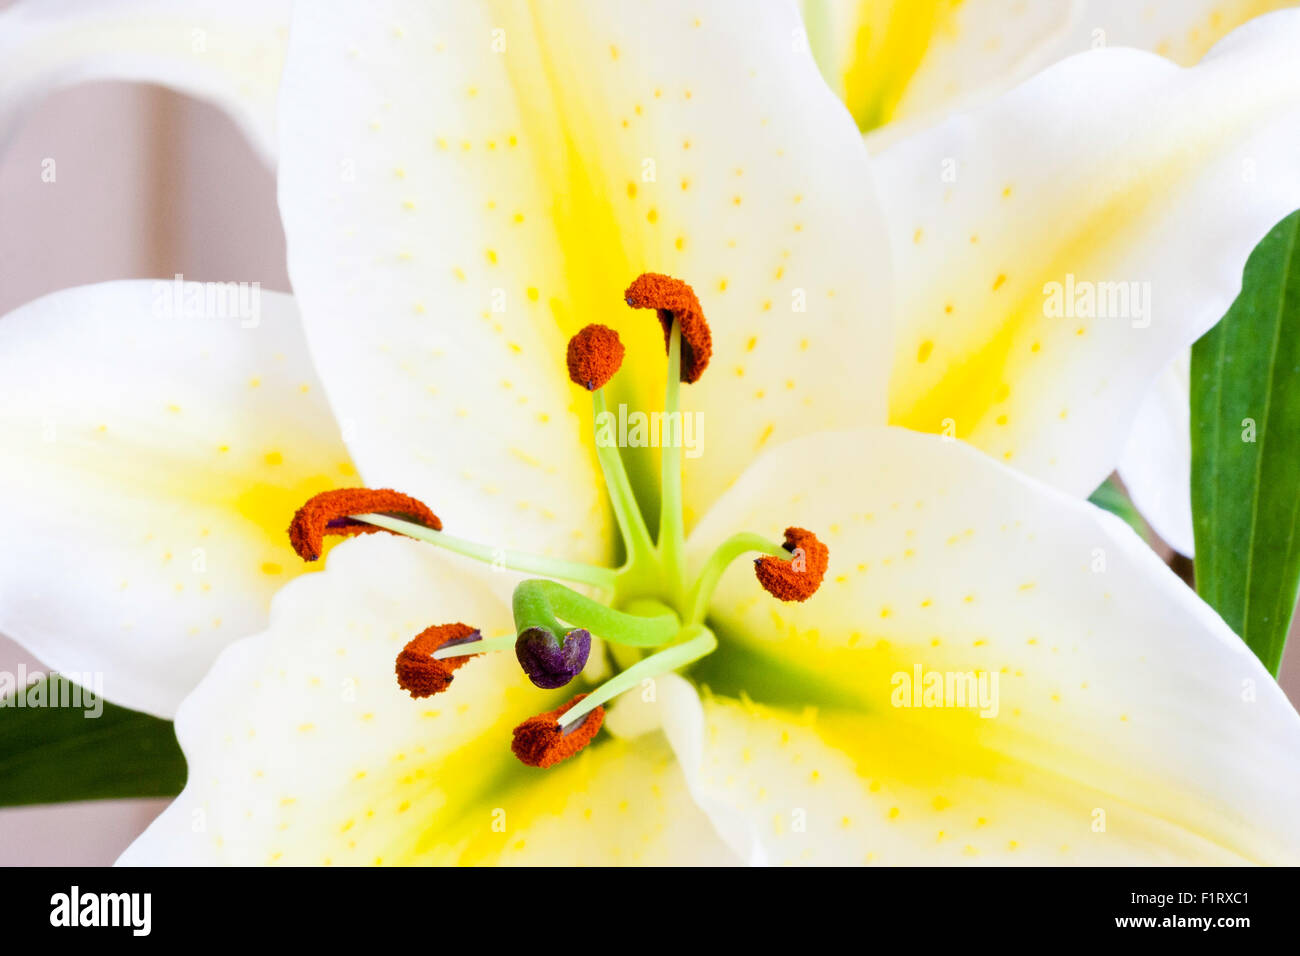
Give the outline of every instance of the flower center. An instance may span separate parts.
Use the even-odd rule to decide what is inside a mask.
[[[618,373],[626,352],[615,330],[599,325],[587,325],[568,343],[567,364],[571,380],[592,393],[596,453],[627,557],[619,568],[607,568],[515,551],[502,551],[443,533],[441,520],[422,502],[390,489],[341,489],[314,496],[297,511],[289,532],[295,551],[308,562],[321,557],[323,537],[386,531],[407,536],[474,558],[540,577],[521,581],[513,595],[514,633],[485,638],[477,628],[463,623],[433,625],[412,639],[395,659],[398,685],[416,699],[443,692],[453,683],[454,671],[480,654],[511,650],[533,684],[546,690],[564,687],[581,677],[597,635],[622,671],[557,708],[531,718],[515,728],[512,749],[523,763],[546,768],[580,751],[601,730],[605,703],[645,681],[689,665],[715,650],[718,641],[705,622],[710,599],[726,567],[746,554],[756,554],[755,575],[762,587],[781,601],[804,601],[817,591],[828,567],[828,550],[810,530],[786,528],[783,545],[746,530],[722,542],[693,581],[686,578],[682,487],[680,384],[698,382],[712,355],[712,338],[698,299],[689,284],[661,274],[639,275],[624,294],[628,306],[655,310],[664,331],[669,373],[663,415],[667,437],[661,444],[661,500],[659,528],[653,538],[633,494],[616,442],[609,440],[604,386]],[[601,592],[599,601],[558,582],[564,581]]]

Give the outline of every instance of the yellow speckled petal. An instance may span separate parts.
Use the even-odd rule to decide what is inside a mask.
[[[1166,363],[1222,316],[1239,290],[1244,259],[1273,224],[1300,205],[1300,75],[1293,58],[1300,39],[1300,13],[1287,11],[1260,18],[1237,31],[1196,67],[1183,70],[1153,55],[1127,50],[1101,50],[1067,59],[985,107],[923,133],[881,153],[878,164],[890,217],[899,293],[890,421],[918,430],[952,434],[1027,472],[1077,494],[1089,493],[1115,465],[1139,403]]]
[[[231,646],[180,709],[175,726],[190,769],[186,790],[124,855],[122,863],[444,864],[511,863],[551,864],[708,863],[733,861],[687,793],[680,769],[663,741],[620,741],[603,734],[581,754],[547,771],[525,766],[510,753],[511,730],[519,721],[556,705],[568,692],[541,692],[529,683],[509,652],[475,658],[458,670],[449,691],[415,701],[396,687],[392,661],[410,636],[434,622],[464,621],[491,635],[511,629],[510,610],[486,580],[492,573],[407,540],[375,536],[343,543],[330,556],[327,571],[295,581],[277,596],[268,631]]]
[[[64,290],[24,306],[0,320],[0,377],[6,388],[0,413],[0,492],[5,502],[5,544],[0,550],[0,628],[51,666],[71,673],[100,672],[109,699],[139,709],[168,716],[226,644],[264,626],[271,595],[306,567],[288,545],[286,529],[298,504],[321,490],[358,481],[306,353],[292,298],[268,292],[212,299],[212,312],[186,314],[200,299],[173,299],[174,282],[127,281]]]
[[[80,82],[114,80],[158,83],[212,102],[229,112],[268,162],[275,156],[276,98],[287,38],[290,2],[285,0],[77,0],[51,3],[31,0],[14,4],[0,14],[0,144],[38,99],[54,90]]]
[[[662,334],[652,315],[626,307],[623,290],[642,271],[669,273],[693,284],[713,331],[714,357],[706,376],[683,394],[684,407],[703,412],[686,478],[688,521],[714,498],[764,444],[820,427],[885,417],[888,261],[864,146],[852,123],[818,76],[791,6],[739,2],[567,3],[379,3],[358,18],[353,4],[315,3],[297,6],[283,101],[281,198],[292,274],[317,359],[340,417],[358,422],[350,444],[364,473],[446,503],[451,530],[458,502],[494,492],[499,514],[478,534],[498,542],[596,558],[608,535],[588,429],[590,402],[564,373],[566,338],[591,321],[617,328],[629,353],[610,389],[610,405],[661,409],[666,366]],[[644,505],[656,505],[657,450],[632,449],[628,465]]]
[[[1194,65],[1225,35],[1253,18],[1272,11],[1297,6],[1295,0],[1178,0],[1172,3],[1155,0],[1089,0],[1061,52],[1063,56],[1103,46],[1130,47],[1152,51],[1184,66]]]
[[[803,11],[813,52],[829,85],[844,100],[863,132],[876,132],[875,144],[886,125],[888,138],[982,96],[992,95],[1047,63],[1063,43],[1080,3],[1076,0],[844,0],[803,0]]]
[[[1119,519],[990,460],[966,445],[899,429],[873,429],[797,440],[756,463],[697,529],[699,549],[734,528],[791,523],[815,529],[830,550],[830,570],[818,594],[802,605],[779,605],[759,589],[748,566],[728,571],[711,609],[722,646],[697,675],[722,697],[705,705],[710,726],[700,772],[715,799],[729,799],[756,824],[773,862],[1138,862],[1153,863],[1296,862],[1300,857],[1300,823],[1292,810],[1300,782],[1300,718],[1245,645]],[[744,693],[764,706],[735,704]]]

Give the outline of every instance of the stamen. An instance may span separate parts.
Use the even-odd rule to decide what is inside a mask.
[[[518,725],[513,732],[512,751],[524,764],[545,769],[581,751],[597,734],[604,720],[604,708],[597,706],[587,711],[586,718],[562,730],[558,722],[562,716],[587,696],[581,693],[559,707],[531,718]]]
[[[789,560],[768,556],[755,559],[755,574],[763,588],[783,602],[803,602],[818,590],[828,568],[829,558],[828,548],[818,540],[815,534],[802,528],[790,527],[785,530],[784,548],[794,556]]]
[[[510,570],[525,573],[542,574],[588,585],[610,592],[614,591],[616,574],[610,569],[513,550],[497,548],[460,538],[417,524],[378,514],[354,515],[357,521],[371,524],[388,531],[428,543],[477,560]]]
[[[664,333],[666,350],[669,345],[674,319],[681,328],[682,345],[680,381],[689,384],[698,381],[709,363],[712,350],[711,333],[696,295],[688,284],[672,277],[655,273],[645,273],[636,278],[625,292],[625,302],[633,308],[655,308]]]
[[[620,368],[626,351],[616,331],[604,325],[590,323],[570,339],[567,350],[567,364],[570,378],[574,383],[592,391],[602,388]]]
[[[596,452],[613,512],[626,548],[628,567],[640,567],[649,563],[654,547],[617,446],[604,441],[599,434],[600,423],[608,413],[603,390],[597,389],[593,394],[593,422],[597,425]]]
[[[472,656],[503,651],[513,651],[517,637],[513,633],[496,637],[469,641],[465,643],[447,643],[433,653],[433,658],[439,660],[448,658]]]
[[[777,556],[784,560],[791,560],[784,548],[757,534],[743,532],[732,536],[718,546],[702,568],[690,593],[686,621],[692,624],[701,623],[707,614],[709,602],[723,574],[732,563],[743,555],[755,551],[767,555]]]
[[[591,646],[591,633],[581,628],[569,631],[561,642],[550,629],[535,625],[526,629],[519,634],[515,644],[516,657],[533,684],[544,689],[555,689],[567,685],[583,670],[589,657]]]
[[[461,623],[430,626],[410,641],[397,656],[395,669],[399,686],[410,693],[413,698],[423,698],[445,691],[453,680],[453,672],[468,662],[472,655],[450,657],[439,659],[433,657],[434,652],[443,647],[481,641],[480,630]]]
[[[442,522],[427,506],[415,498],[390,489],[345,488],[328,491],[313,496],[296,512],[289,528],[289,537],[294,550],[306,561],[317,561],[321,556],[324,537],[328,535],[350,536],[384,530],[373,524],[352,520],[355,515],[374,513],[396,516],[426,528],[441,530]]]

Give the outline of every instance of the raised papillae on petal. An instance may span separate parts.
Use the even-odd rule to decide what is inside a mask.
[[[289,528],[289,536],[294,549],[305,561],[317,561],[321,556],[324,537],[330,535],[349,536],[386,530],[363,522],[351,520],[352,516],[370,513],[381,514],[413,522],[436,531],[442,530],[442,522],[424,503],[408,495],[389,489],[344,488],[328,491],[314,496],[298,509]]]
[[[685,383],[693,383],[699,380],[708,364],[712,353],[712,336],[699,302],[691,286],[680,280],[663,274],[645,273],[636,278],[625,292],[625,303],[634,308],[652,308],[656,310],[665,335],[665,346],[668,348],[674,317],[680,325],[682,342],[680,380]]]
[[[567,363],[570,379],[575,383],[591,391],[601,388],[617,373],[623,361],[625,349],[616,331],[606,326],[598,324],[589,324],[570,339],[567,350]]]
[[[586,747],[599,731],[605,716],[604,707],[597,707],[568,731],[560,729],[558,721],[567,711],[582,701],[588,695],[580,693],[561,706],[528,719],[517,726],[513,732],[512,750],[521,762],[533,767],[547,768],[572,756]]]
[[[794,556],[788,560],[772,556],[766,556],[755,560],[755,574],[763,588],[783,602],[802,602],[812,596],[820,586],[829,564],[829,550],[812,532],[798,527],[790,527],[785,530],[784,548]]]
[[[424,698],[445,691],[453,680],[453,673],[477,654],[435,659],[432,653],[445,646],[469,643],[482,639],[478,629],[462,623],[431,625],[406,644],[396,659],[395,669],[399,686],[410,693],[413,698]]]

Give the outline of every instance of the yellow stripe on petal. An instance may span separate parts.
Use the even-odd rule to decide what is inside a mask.
[[[800,25],[791,6],[730,1],[703,8],[676,0],[646,6],[575,2],[386,3],[381,15],[358,22],[346,3],[298,7],[288,69],[282,178],[292,275],[308,316],[312,345],[340,415],[384,424],[358,430],[350,446],[362,470],[442,504],[449,514],[475,512],[476,534],[504,545],[592,560],[609,560],[612,528],[590,442],[590,403],[563,373],[567,338],[590,322],[615,327],[629,352],[609,387],[611,409],[644,414],[661,409],[666,368],[663,337],[653,315],[626,307],[623,291],[642,272],[666,273],[693,285],[711,327],[715,354],[732,357],[689,389],[686,405],[706,423],[698,466],[686,469],[686,510],[700,514],[766,441],[884,415],[885,355],[866,342],[885,331],[888,258],[860,136],[804,51],[791,51]],[[657,505],[658,448],[629,446],[624,451],[639,500],[652,513]],[[747,384],[744,414],[737,411],[736,381]],[[343,184],[335,154],[354,158]],[[454,460],[433,451],[445,445],[459,450]]]
[[[696,561],[733,526],[754,526],[773,515],[817,530],[830,552],[828,580],[812,599],[796,606],[774,605],[743,566],[727,571],[710,608],[721,647],[692,674],[716,693],[741,702],[710,707],[712,753],[703,762],[711,796],[731,800],[768,839],[773,861],[878,862],[1150,862],[1283,862],[1300,858],[1300,824],[1291,812],[1300,718],[1248,649],[1125,525],[1098,509],[998,465],[966,444],[890,427],[818,436],[783,445],[755,464],[696,530],[689,549]],[[790,487],[789,462],[800,462],[798,488]],[[845,818],[843,841],[832,837]]]
[[[1300,78],[1291,59],[1300,31],[1300,13],[1286,12],[1250,23],[1198,66],[1183,70],[1147,53],[1104,49],[1063,61],[987,106],[920,133],[879,154],[893,236],[899,295],[889,421],[909,428],[965,439],[996,458],[1077,494],[1087,494],[1112,470],[1121,452],[1128,424],[1151,383],[1174,355],[1220,318],[1239,290],[1243,261],[1269,227],[1300,204],[1300,172],[1287,158],[1300,148]]]
[[[875,145],[1003,89],[1057,57],[1072,38],[1068,31],[1077,11],[1069,0],[912,0],[802,0],[810,44],[825,78]]]
[[[954,15],[962,0],[862,0],[857,4],[851,57],[845,66],[843,76],[844,101],[861,129],[866,132],[888,123],[893,118],[911,80],[929,49],[935,33],[955,28]]]

